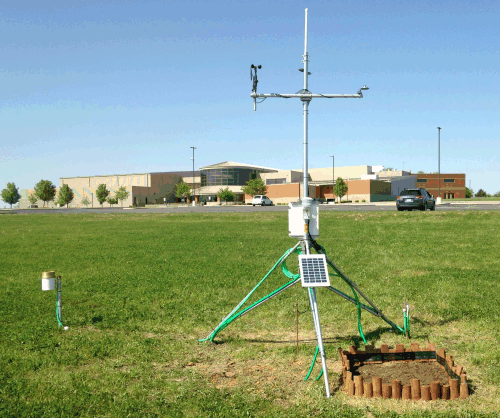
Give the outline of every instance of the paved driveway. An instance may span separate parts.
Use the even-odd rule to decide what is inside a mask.
[[[286,205],[259,207],[259,206],[254,207],[250,205],[222,205],[220,206],[206,206],[164,207],[142,208],[137,209],[119,208],[71,209],[45,209],[41,208],[37,209],[23,209],[0,211],[0,213],[31,214],[48,213],[56,214],[67,213],[186,213],[197,212],[206,213],[245,212],[249,213],[258,212],[284,212],[288,210],[288,206]],[[320,204],[320,211],[397,211],[394,201],[389,203],[341,204]],[[475,202],[447,203],[436,207],[436,211],[467,210],[500,210],[500,201],[494,202]]]

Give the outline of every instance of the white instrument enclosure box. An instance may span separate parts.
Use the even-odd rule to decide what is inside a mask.
[[[289,236],[293,238],[303,238],[305,233],[304,230],[304,225],[306,221],[304,219],[304,212],[306,211],[301,200],[294,202],[290,202],[288,211],[289,229]],[[319,203],[310,199],[307,210],[309,213],[305,216],[309,216],[309,233],[314,238],[319,236]]]

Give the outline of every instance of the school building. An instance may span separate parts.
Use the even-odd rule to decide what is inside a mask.
[[[194,188],[194,198],[196,202],[218,202],[217,194],[221,188],[228,188],[236,194],[235,202],[250,204],[252,197],[243,193],[242,188],[250,179],[261,178],[267,186],[266,195],[275,203],[287,203],[299,199],[303,193],[303,169],[282,170],[282,169],[226,161],[199,168],[193,175],[193,171],[180,171],[69,177],[60,178],[59,188],[66,184],[73,190],[75,197],[69,207],[83,207],[82,199],[86,197],[90,202],[89,207],[100,207],[95,194],[99,184],[105,184],[111,196],[122,186],[129,192],[128,198],[123,201],[123,207],[180,202],[175,195],[177,184],[184,182]],[[336,179],[340,177],[347,183],[348,191],[342,200],[365,202],[394,201],[400,191],[406,188],[424,187],[436,198],[438,193],[438,174],[413,174],[407,171],[387,171],[381,166],[362,165],[343,167],[312,168],[308,170],[309,196],[322,201],[337,199],[333,191]],[[440,190],[442,198],[465,198],[465,174],[440,174]],[[20,207],[25,208],[30,204],[27,198],[33,190],[20,190],[21,196]],[[55,202],[50,202],[48,207],[55,207]]]

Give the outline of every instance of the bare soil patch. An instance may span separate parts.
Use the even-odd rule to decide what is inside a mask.
[[[449,375],[435,362],[385,362],[387,363],[375,364],[367,363],[359,366],[355,366],[352,371],[354,375],[360,374],[365,382],[374,377],[381,377],[383,383],[391,383],[393,379],[397,379],[401,381],[402,385],[410,385],[410,379],[419,379],[422,385],[430,385],[431,382],[438,381],[443,385],[448,384]]]

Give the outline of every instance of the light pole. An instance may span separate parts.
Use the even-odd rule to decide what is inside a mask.
[[[192,190],[193,188],[193,198],[192,205],[195,206],[195,194],[194,177],[194,149],[195,151],[196,147],[191,147],[193,150],[193,158],[192,156],[193,164],[193,177],[192,181],[193,185]]]
[[[438,203],[441,203],[440,188],[440,133],[441,127],[437,127],[438,131]]]
[[[334,156],[333,155],[329,157],[332,157],[332,199],[334,195],[334,186],[335,182],[334,173]],[[334,202],[335,204],[335,199]]]

